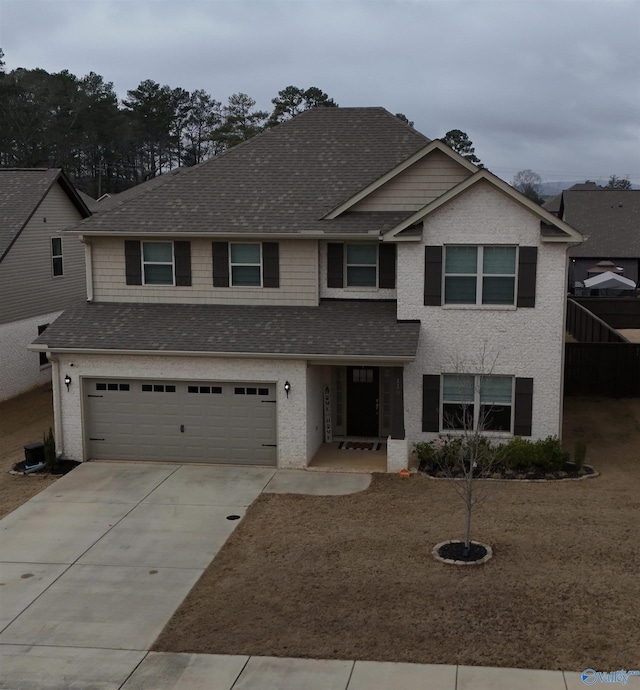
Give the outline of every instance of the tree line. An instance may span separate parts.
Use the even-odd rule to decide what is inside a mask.
[[[191,92],[179,87],[162,86],[153,80],[144,80],[120,102],[112,84],[94,72],[80,78],[66,70],[52,74],[42,69],[16,69],[6,73],[0,49],[0,167],[63,167],[80,189],[95,197],[108,192],[118,192],[177,167],[195,165],[309,108],[316,107],[337,107],[337,103],[319,88],[285,87],[272,99],[273,109],[269,112],[256,108],[256,101],[245,93],[233,93],[224,104],[200,88]]]

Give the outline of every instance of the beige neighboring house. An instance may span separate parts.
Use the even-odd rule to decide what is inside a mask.
[[[561,432],[567,248],[581,241],[580,233],[484,169],[480,169],[437,140],[433,142],[382,108],[321,108],[305,112],[195,167],[185,168],[117,196],[113,205],[87,219],[66,234],[82,237],[87,249],[88,294],[36,339],[31,348],[52,356],[56,441],[67,458],[269,465],[284,468],[307,468],[330,439],[385,449],[388,472],[407,467],[413,443],[460,431],[450,421],[463,406],[473,410],[475,424],[483,408],[492,407],[488,433],[497,440],[518,435],[535,440]]]
[[[51,365],[45,353],[30,352],[26,347],[55,320],[65,308],[85,298],[86,290],[84,249],[77,237],[59,234],[61,230],[77,223],[91,213],[66,175],[59,169],[22,169],[0,168],[0,400],[5,400],[51,380]]]

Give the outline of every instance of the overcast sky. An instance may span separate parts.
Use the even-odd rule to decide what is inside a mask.
[[[320,87],[342,106],[383,106],[393,113],[403,112],[425,136],[436,138],[453,128],[467,132],[485,166],[509,182],[516,171],[531,168],[547,180],[606,180],[613,173],[640,184],[640,0],[464,0],[80,0],[0,0],[0,41],[8,70],[20,67],[59,71],[66,69],[80,77],[93,70],[112,83],[120,97],[146,79],[190,90],[203,89],[222,102],[237,91],[249,94],[263,110],[271,110],[271,98],[287,85]]]

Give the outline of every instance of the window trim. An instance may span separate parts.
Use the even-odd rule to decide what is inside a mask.
[[[346,289],[359,290],[364,290],[379,289],[380,269],[380,259],[379,244],[371,242],[345,242],[344,247],[344,259],[343,263],[344,279],[343,283]],[[349,263],[348,257],[349,251],[349,247],[362,246],[375,247],[375,264],[359,264]],[[373,284],[361,285],[349,284],[349,267],[363,267],[368,268],[375,267],[375,276]]]
[[[465,373],[461,374],[447,372],[440,375],[439,412],[439,433],[445,433],[455,435],[467,432],[472,433],[476,432],[481,412],[482,403],[481,398],[482,381],[494,378],[511,379],[511,400],[509,404],[510,410],[510,420],[509,429],[482,429],[483,434],[500,436],[501,435],[514,435],[516,403],[516,377],[511,375],[499,374],[486,375]],[[473,427],[468,429],[449,427],[445,425],[444,412],[444,379],[450,377],[460,376],[473,377],[473,401],[465,404],[473,406]],[[507,407],[507,402],[502,405]]]
[[[249,288],[247,289],[263,288],[264,279],[263,275],[264,269],[264,261],[263,242],[229,242],[228,256],[229,266],[229,287],[236,288]],[[260,259],[259,263],[234,263],[232,259],[233,247],[237,245],[246,245],[257,246],[259,249]],[[236,267],[259,267],[259,283],[254,285],[238,285],[234,283],[233,268]]]
[[[512,244],[451,244],[443,246],[441,285],[442,305],[451,308],[470,308],[503,309],[516,308],[518,300],[519,246]],[[501,274],[494,273],[484,274],[484,249],[495,247],[514,249],[514,272]],[[476,249],[476,273],[448,273],[446,264],[448,248],[460,248],[469,247]],[[447,302],[446,277],[475,277],[475,302]],[[513,282],[513,297],[511,302],[495,303],[484,303],[484,278],[495,278],[511,278]]]
[[[161,287],[176,287],[176,282],[175,249],[174,242],[169,240],[141,240],[140,245],[141,269],[142,285],[146,286]],[[145,244],[169,244],[171,247],[171,262],[163,261],[164,262],[154,261],[149,261],[145,260],[145,254],[144,250]],[[166,283],[148,282],[146,275],[145,268],[147,265],[152,266],[164,266],[171,265],[172,279],[172,283]]]
[[[51,255],[51,269],[53,278],[63,277],[64,275],[63,243],[63,238],[58,236],[50,237],[51,241],[50,243]],[[57,240],[59,243],[59,253],[55,253],[54,244]],[[60,272],[56,274],[56,262],[59,262],[60,268]]]

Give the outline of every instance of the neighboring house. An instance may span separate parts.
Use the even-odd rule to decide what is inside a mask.
[[[490,433],[499,438],[516,434],[534,439],[560,433],[567,246],[582,239],[575,230],[484,169],[479,169],[438,141],[429,140],[381,108],[312,109],[204,163],[167,176],[143,192],[81,223],[74,231],[88,247],[88,301],[66,311],[32,347],[51,354],[54,362],[54,403],[58,448],[68,457],[258,464],[306,468],[320,447],[330,437],[372,438],[386,441],[388,471],[406,467],[413,443],[451,432],[448,414],[468,402],[476,414],[491,405]]]
[[[583,243],[570,249],[569,288],[571,292],[581,294],[584,281],[600,273],[602,268],[632,280],[638,285],[640,276],[640,190],[613,190],[602,188],[592,183],[587,185],[576,185],[545,204],[546,208],[581,232],[584,238]]]
[[[59,316],[62,310],[86,297],[84,248],[75,236],[62,236],[59,231],[91,215],[89,210],[65,174],[60,169],[20,169],[0,168],[0,400],[6,400],[51,379],[51,366],[44,352],[35,353],[26,349],[34,338]]]

